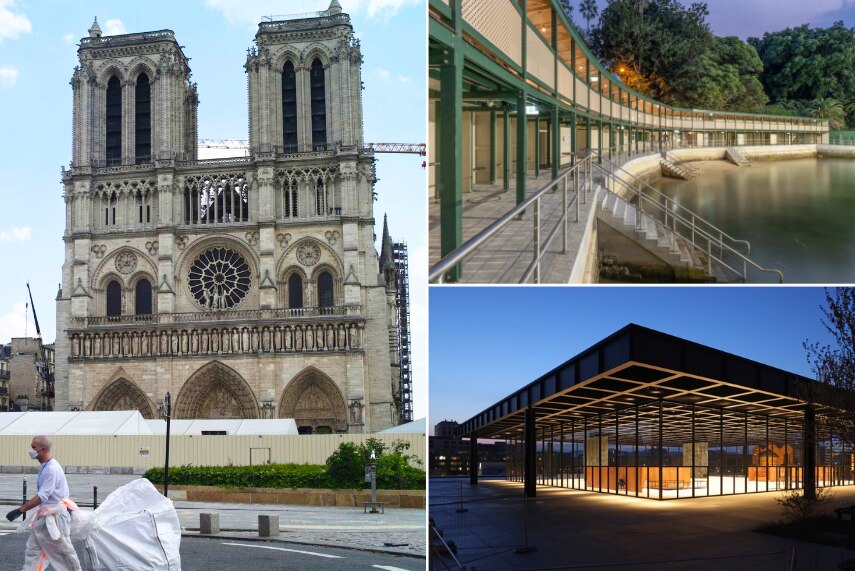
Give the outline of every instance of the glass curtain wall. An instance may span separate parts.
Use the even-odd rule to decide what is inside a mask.
[[[562,421],[538,421],[536,431],[536,477],[538,485],[559,487],[657,499],[673,499],[761,492],[801,488],[803,481],[803,426],[799,420],[660,400],[652,404],[629,406]],[[841,440],[830,434],[818,418],[817,451],[817,486],[855,485],[855,453]],[[525,442],[520,438],[508,440],[507,480],[524,482]]]

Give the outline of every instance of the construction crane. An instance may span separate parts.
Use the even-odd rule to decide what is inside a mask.
[[[37,335],[38,345],[38,352],[35,364],[38,376],[36,392],[41,397],[40,408],[41,411],[53,410],[52,402],[55,396],[54,389],[54,372],[51,368],[47,358],[44,346],[42,341],[40,329],[35,307],[29,283],[26,283],[27,287],[31,306],[33,313]]]
[[[415,154],[422,156],[426,156],[426,144],[390,143],[366,143],[367,147],[371,149],[376,153]],[[199,148],[218,149],[234,149],[248,152],[249,148],[248,141],[233,139],[223,140],[201,139],[198,143]]]

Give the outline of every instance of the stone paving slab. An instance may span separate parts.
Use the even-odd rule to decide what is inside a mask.
[[[222,531],[235,530],[236,535],[257,537],[258,514],[273,514],[279,516],[281,539],[298,543],[373,550],[419,556],[426,555],[426,511],[421,509],[394,508],[386,510],[384,514],[364,514],[362,508],[346,507],[294,506],[262,504],[239,504],[174,501],[182,528],[189,531],[189,535],[198,535],[199,513],[216,512],[220,514],[220,527]],[[120,475],[71,474],[67,476],[72,497],[81,505],[91,505],[93,484],[98,486],[99,504],[113,490],[139,477]],[[22,475],[0,474],[0,513],[4,514],[21,503],[18,499],[22,493]],[[35,495],[35,477],[28,476],[28,497]],[[15,529],[16,525],[7,524],[3,519],[0,530]],[[386,543],[398,545],[387,547]]]

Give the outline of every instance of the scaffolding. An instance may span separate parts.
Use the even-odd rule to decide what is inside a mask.
[[[411,346],[408,262],[407,244],[403,242],[394,242],[393,247],[393,261],[397,271],[396,292],[397,324],[397,344],[399,368],[400,412],[400,424],[413,421],[412,388]]]

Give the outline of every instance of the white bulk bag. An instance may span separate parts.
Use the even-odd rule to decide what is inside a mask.
[[[71,538],[84,543],[82,562],[84,569],[95,571],[180,571],[180,549],[181,530],[177,513],[171,501],[158,492],[147,479],[139,479],[116,489],[93,511],[78,510],[72,513]]]

